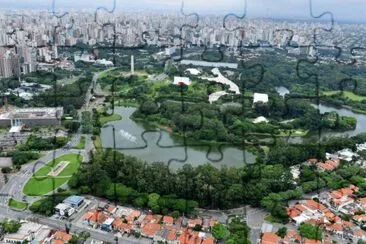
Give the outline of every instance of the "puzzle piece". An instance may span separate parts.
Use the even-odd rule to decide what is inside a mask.
[[[177,111],[180,115],[176,124],[181,127],[181,139],[179,143],[164,142],[164,134],[162,130],[152,129],[144,129],[137,137],[139,143],[135,144],[131,140],[134,136],[122,128],[129,128],[130,124],[126,124],[121,128],[112,122],[103,126],[101,130],[110,130],[112,134],[108,134],[107,138],[113,138],[112,144],[104,144],[96,150],[107,150],[106,157],[111,157],[115,164],[111,165],[109,174],[113,189],[109,198],[116,206],[122,196],[118,190],[118,185],[120,178],[126,175],[133,175],[133,168],[127,166],[125,161],[117,158],[116,151],[142,151],[153,145],[167,152],[178,148],[178,155],[170,158],[163,173],[152,177],[166,176],[169,185],[169,177],[178,177],[173,170],[173,165],[177,163],[181,166],[189,161],[189,148],[201,147],[206,153],[206,158],[209,162],[220,163],[224,158],[224,146],[240,147],[244,153],[239,160],[247,164],[248,156],[244,151],[250,147],[276,146],[278,138],[272,132],[265,135],[271,141],[264,141],[260,138],[265,133],[254,133],[249,130],[244,123],[233,125],[232,132],[237,138],[228,144],[219,144],[217,151],[211,144],[205,142],[199,143],[191,142],[190,139],[196,139],[189,127],[195,127],[193,133],[197,133],[204,129],[217,128],[216,133],[212,138],[218,141],[223,136],[220,132],[220,122],[226,123],[230,116],[238,117],[239,123],[251,117],[249,106],[252,99],[245,94],[249,91],[259,91],[266,86],[264,75],[265,67],[261,64],[253,64],[246,60],[240,62],[242,71],[239,76],[234,80],[239,88],[240,94],[231,94],[229,89],[223,84],[217,92],[217,84],[207,83],[207,95],[229,93],[217,100],[217,106],[221,108],[221,102],[239,102],[240,107],[236,113],[224,113],[220,111],[212,112],[211,118],[216,118],[216,121],[205,120],[204,112],[200,110],[194,111],[190,110],[196,103],[205,102],[209,108],[206,97],[197,99],[189,94],[184,86],[178,86],[179,93],[170,91],[159,99],[151,102],[143,95],[143,86],[136,87],[135,94],[143,104],[159,107],[162,103],[179,102]],[[352,65],[356,63],[357,53],[362,51],[361,46],[350,49],[351,57],[342,57],[343,46],[324,45],[324,33],[333,31],[334,20],[331,12],[324,12],[320,14],[314,11],[313,2],[309,0],[311,19],[328,19],[329,25],[314,28],[311,36],[308,41],[298,45],[295,40],[298,36],[299,29],[295,30],[289,27],[272,30],[267,39],[273,39],[268,45],[269,49],[278,47],[291,49],[301,47],[313,48],[315,52],[313,59],[300,59],[297,64],[297,77],[305,83],[313,83],[314,91],[309,91],[310,95],[290,95],[285,98],[286,109],[294,100],[307,99],[314,99],[319,105],[321,98],[321,68],[316,71],[306,69],[320,64],[318,57],[317,50],[323,47],[334,48],[337,53],[334,55],[337,62]],[[124,51],[135,49],[148,49],[148,43],[164,37],[167,33],[159,33],[149,30],[145,30],[140,34],[136,32],[134,27],[131,28],[124,18],[120,19],[116,16],[106,17],[115,13],[116,0],[111,8],[99,7],[95,12],[95,23],[105,31],[111,31],[110,43],[97,42],[94,50],[112,50],[114,67],[120,68],[125,65],[117,56]],[[224,30],[237,36],[239,41],[228,47],[226,41],[215,46],[214,51],[217,55],[212,57],[209,53],[211,43],[207,42],[200,59],[213,63],[223,61],[225,56],[226,52],[239,50],[240,58],[248,58],[248,52],[263,47],[263,43],[255,42],[245,42],[246,36],[255,36],[259,30],[245,25],[246,9],[246,2],[244,2],[244,11],[238,15],[232,13],[225,16],[222,21]],[[272,179],[268,175],[270,169],[264,168],[264,164],[251,164],[243,169],[243,191],[248,203],[257,203],[264,196],[258,194],[262,188],[262,180],[273,187],[278,185],[277,180],[288,175],[281,175]],[[220,207],[224,192],[215,185],[215,179],[210,179],[212,175],[208,173],[201,176],[184,177],[185,187],[181,186],[173,189],[187,190],[183,193],[186,199],[194,199],[192,191],[188,191],[192,180],[206,183],[198,190],[206,195],[202,199],[204,206]],[[85,95],[85,87],[81,83],[75,88],[76,92],[70,97],[63,95],[61,86],[57,86],[57,77],[53,78],[55,84],[53,92],[42,95],[45,100],[45,104],[60,105],[65,105],[65,100],[68,100]],[[186,18],[193,18],[179,28],[179,38],[180,54],[174,61],[180,61],[184,58],[187,32],[198,29],[199,14],[186,14],[182,2],[181,13]],[[111,91],[109,101],[111,107],[105,111],[105,116],[112,116],[117,114],[117,103],[120,98],[120,90],[121,80],[115,79],[111,81]],[[53,16],[61,20],[54,29],[54,44],[58,34],[72,30],[75,25],[73,18],[69,26],[63,26],[69,13],[57,13],[55,9],[56,1],[52,0]],[[336,82],[341,92],[352,87],[354,92],[358,86],[358,80],[348,77]],[[283,210],[288,199],[281,196],[270,196],[272,211]],[[87,175],[90,185],[89,193],[93,195],[103,195],[94,184],[94,180],[99,177],[96,170]],[[143,44],[131,47],[124,44],[124,35],[130,30],[132,34],[132,43],[141,38]],[[95,77],[90,90],[90,94],[98,94]],[[99,123],[98,114],[95,110],[91,117],[95,123]],[[319,173],[315,171],[317,182],[317,191],[321,188]],[[322,131],[319,125],[318,138],[318,153],[320,154],[320,139]],[[194,116],[195,121],[186,121],[184,115],[190,115]],[[59,195],[54,192],[52,204],[56,204]],[[52,163],[54,167],[56,155],[59,151],[54,150]],[[256,188],[248,181],[261,181]],[[101,212],[100,207],[102,203],[98,201],[96,209]],[[34,173],[42,161],[34,165]],[[184,212],[188,212],[188,204],[186,200]],[[42,177],[35,176],[36,181],[43,181]],[[52,184],[52,189],[56,190],[54,178]],[[229,174],[225,181],[232,181]],[[170,47],[170,38],[165,46]],[[163,59],[163,63],[168,63],[168,59]],[[173,187],[162,185],[161,188]],[[123,137],[122,144],[118,138]],[[89,88],[86,96],[88,101]],[[84,48],[75,46],[78,50]],[[99,130],[99,124],[94,127]],[[8,34],[13,35],[15,31]],[[65,228],[70,229],[71,225]]]

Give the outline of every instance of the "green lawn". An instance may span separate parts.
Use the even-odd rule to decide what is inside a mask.
[[[100,136],[96,135],[98,136],[95,136],[95,140],[92,142],[94,142],[94,146],[96,149],[98,151],[102,149],[102,144]]]
[[[79,159],[77,154],[67,154],[55,159],[55,162],[51,161],[41,168],[34,174],[32,178],[30,178],[26,184],[23,189],[23,194],[31,196],[38,196],[43,195],[50,192],[55,189],[56,189],[65,183],[69,180],[73,173],[75,173],[80,165],[81,160]],[[62,161],[68,161],[70,162],[56,177],[46,176],[51,170],[55,166]]]
[[[309,131],[310,130],[303,130],[299,129],[297,130],[293,130],[291,134],[291,136],[295,136],[299,137],[306,136]],[[280,130],[280,132],[279,136],[281,136],[285,137],[290,135],[290,131],[288,130]]]
[[[269,216],[264,217],[264,221],[265,220],[271,223],[282,223],[282,221],[278,218],[271,215],[267,215]]]
[[[121,115],[117,114],[113,114],[109,116],[101,116],[100,119],[100,123],[103,125],[108,122],[121,120],[122,119]]]
[[[9,201],[8,205],[13,208],[19,209],[22,210],[26,208],[27,207],[27,203],[22,201],[14,200],[16,199],[11,198]]]
[[[352,93],[354,92],[347,91],[343,91],[343,97],[345,97],[353,101],[359,101],[366,100],[366,96],[362,96]],[[337,94],[340,94],[340,91],[326,91],[328,92],[323,92],[324,95],[329,96]]]
[[[85,136],[81,136],[79,144],[76,146],[76,149],[85,149],[85,144],[86,140]]]

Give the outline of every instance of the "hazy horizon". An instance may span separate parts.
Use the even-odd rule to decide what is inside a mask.
[[[274,18],[303,19],[311,20],[309,9],[309,0],[301,0],[289,3],[288,0],[263,0],[259,1],[251,0],[247,0],[247,18]],[[313,0],[313,7],[314,15],[319,15],[325,11],[329,11],[333,13],[335,21],[345,22],[365,22],[364,11],[366,4],[366,0],[349,0],[346,2],[343,0],[327,0],[317,1]],[[185,12],[196,12],[199,14],[221,14],[234,13],[241,15],[244,9],[245,0],[212,0],[208,3],[203,0],[184,0]],[[181,0],[138,0],[133,2],[124,0],[116,0],[116,11],[122,11],[150,10],[157,11],[179,11],[181,4]],[[113,6],[113,0],[107,0],[103,1],[97,0],[55,0],[56,9],[85,9],[92,10],[100,7],[104,7],[111,10]],[[0,8],[13,9],[46,9],[50,11],[52,8],[52,0],[33,0],[30,2],[20,2],[16,0],[0,0],[2,4]],[[328,21],[330,16],[326,15],[319,20]]]

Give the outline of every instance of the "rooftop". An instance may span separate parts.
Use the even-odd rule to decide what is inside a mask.
[[[42,119],[57,118],[61,118],[61,117],[63,113],[63,108],[61,107],[44,107],[40,108],[32,108],[16,109],[12,111],[0,114],[0,120],[9,119]]]

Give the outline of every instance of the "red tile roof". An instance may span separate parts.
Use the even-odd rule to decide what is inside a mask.
[[[214,239],[209,237],[207,238],[204,240],[203,240],[202,244],[214,244]]]
[[[318,240],[306,239],[304,240],[304,244],[321,244],[321,241]]]
[[[278,244],[281,240],[281,238],[274,233],[272,232],[264,232],[263,234],[261,243],[264,244]]]
[[[164,216],[163,219],[163,223],[168,224],[173,224],[174,220],[173,217],[169,216]]]
[[[55,238],[53,239],[64,241],[62,242],[66,242],[70,241],[70,240],[72,237],[73,236],[63,231],[58,230],[58,231],[55,232],[53,236]]]
[[[151,237],[156,234],[156,232],[160,229],[161,225],[157,223],[147,223],[142,229],[142,234],[144,234]]]
[[[198,218],[196,219],[190,219],[188,220],[188,224],[189,226],[202,225],[202,219]]]
[[[169,233],[168,238],[167,236],[168,241],[172,241],[175,240],[176,236],[176,231],[175,230],[171,230]]]
[[[311,199],[309,200],[307,200],[305,204],[307,206],[311,208],[317,209],[320,210],[324,210],[327,208],[322,204],[317,202]]]
[[[116,218],[113,223],[114,224],[112,224],[114,228],[118,228],[123,222],[121,218]]]

